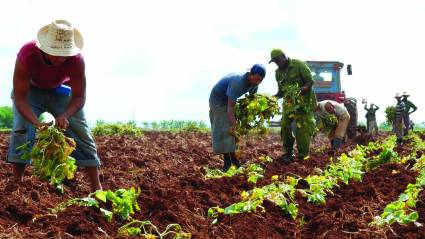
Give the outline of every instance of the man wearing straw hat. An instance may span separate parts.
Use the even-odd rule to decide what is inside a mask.
[[[405,105],[405,113],[403,119],[405,127],[404,130],[404,135],[407,135],[410,128],[410,114],[416,111],[417,109],[417,108],[412,102],[408,100],[409,95],[410,96],[405,90],[402,95],[402,100]],[[413,109],[412,110],[412,111],[409,110]]]
[[[403,97],[398,93],[397,92],[395,97],[397,101],[397,103],[395,109],[395,114],[394,125],[395,131],[397,138],[397,143],[400,144],[404,141],[402,139],[403,135],[403,123],[402,121],[404,117],[405,113],[405,105],[401,98]]]
[[[34,142],[35,136],[35,129],[46,124],[40,122],[38,118],[44,112],[48,112],[55,117],[55,127],[67,130],[65,134],[75,139],[77,147],[72,156],[76,159],[77,165],[86,168],[92,191],[102,188],[99,179],[99,170],[100,162],[94,141],[84,115],[83,107],[85,103],[86,91],[85,62],[80,52],[83,46],[83,40],[80,32],[65,20],[57,20],[39,29],[37,40],[26,43],[17,54],[13,79],[13,91],[12,95],[14,116],[14,121],[8,153],[7,161],[13,165],[13,173],[15,181],[20,182],[24,174],[25,167],[31,161],[21,159],[23,152],[19,147],[29,141]]]

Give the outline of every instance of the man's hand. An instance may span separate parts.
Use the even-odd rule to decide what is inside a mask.
[[[38,129],[39,129],[43,127],[50,127],[53,123],[53,121],[45,123],[38,122],[35,124],[34,125],[35,128]]]
[[[69,124],[69,122],[67,118],[63,116],[58,116],[55,120],[55,126],[58,128],[66,130],[68,128]]]
[[[301,92],[301,94],[304,94],[308,92],[309,88],[308,86],[304,86],[300,88]]]
[[[229,130],[229,134],[234,137],[235,137],[235,141],[238,142],[239,142],[240,135],[241,134],[237,131],[236,126],[232,126],[234,127],[230,127]]]

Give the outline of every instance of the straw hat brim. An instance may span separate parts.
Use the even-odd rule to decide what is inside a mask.
[[[36,46],[44,52],[50,55],[57,56],[73,56],[78,54],[82,52],[81,51],[83,46],[83,39],[81,34],[78,30],[74,28],[74,42],[72,43],[70,48],[62,49],[58,49],[50,47],[49,46],[49,41],[47,35],[48,35],[48,31],[50,24],[48,24],[40,29],[37,35],[37,37]]]

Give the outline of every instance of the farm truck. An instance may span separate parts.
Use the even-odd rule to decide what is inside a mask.
[[[358,115],[357,112],[357,99],[350,97],[346,97],[345,91],[341,90],[341,69],[343,69],[344,65],[343,63],[335,61],[306,61],[312,73],[314,82],[313,89],[316,95],[317,101],[332,100],[344,104],[348,111],[350,115],[350,120],[349,124],[347,128],[347,134],[348,138],[352,138],[356,136]],[[347,72],[350,76],[352,73],[351,65],[347,65]]]

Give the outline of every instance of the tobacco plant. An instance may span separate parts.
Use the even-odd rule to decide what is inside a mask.
[[[92,206],[98,207],[101,202],[103,203],[112,202],[112,211],[102,208],[100,208],[101,213],[109,222],[112,221],[113,215],[115,214],[119,215],[122,219],[126,220],[130,219],[132,214],[134,214],[134,210],[140,210],[137,201],[137,197],[140,193],[140,188],[136,191],[133,187],[129,189],[119,189],[114,192],[110,190],[104,191],[102,189],[88,195],[88,197],[80,198],[72,198],[60,204],[51,210],[52,214],[56,214],[64,210],[68,207],[72,205],[87,206],[91,207]]]
[[[60,192],[64,193],[63,182],[66,179],[73,179],[77,167],[75,164],[75,159],[70,156],[76,147],[76,144],[74,140],[65,136],[63,131],[54,127],[43,126],[37,129],[35,142],[31,150],[30,148],[30,143],[23,145],[18,148],[26,151],[21,158],[27,160],[32,158],[33,164],[33,174],[38,176],[45,180],[49,180],[50,184],[55,186]]]
[[[280,114],[278,105],[277,98],[266,94],[248,94],[243,98],[239,99],[236,104],[234,110],[237,123],[236,131],[232,133],[237,137],[242,135],[246,135],[250,131],[255,130],[261,133],[266,133],[267,129],[265,123],[269,124],[271,119],[276,115]]]
[[[144,221],[134,220],[122,226],[118,230],[118,235],[123,236],[141,236],[147,239],[151,239],[160,238],[158,239],[166,238],[167,235],[173,235],[172,239],[187,239],[191,238],[191,233],[184,232],[179,224],[169,224],[163,232],[160,232],[158,228],[150,221]]]
[[[321,131],[325,133],[327,133],[334,129],[337,125],[338,124],[338,120],[336,116],[333,114],[320,114],[319,117],[319,122],[317,126],[317,131]]]
[[[213,207],[208,210],[208,217],[213,219],[213,224],[219,222],[217,218],[220,214],[231,215],[247,212],[255,212],[259,208],[263,213],[265,209],[262,205],[265,200],[271,201],[283,210],[284,212],[289,214],[294,220],[298,214],[298,206],[295,200],[295,194],[296,190],[295,187],[298,183],[299,180],[293,177],[288,176],[284,182],[277,181],[278,176],[271,178],[274,182],[268,185],[258,188],[256,187],[251,190],[242,192],[241,194],[242,200],[225,208]]]
[[[241,174],[247,175],[248,179],[247,181],[255,185],[258,180],[258,179],[263,178],[263,175],[265,171],[262,165],[263,164],[272,162],[273,160],[271,157],[267,156],[261,156],[257,158],[259,159],[253,160],[257,163],[249,163],[239,168],[237,168],[233,166],[226,172],[224,172],[219,169],[210,169],[205,167],[204,170],[205,170],[205,174],[204,178],[205,180],[226,177],[232,177]]]
[[[296,119],[299,117],[299,113],[300,111],[309,112],[311,106],[306,103],[308,102],[305,102],[304,97],[301,93],[301,90],[298,84],[294,84],[286,86],[283,99],[283,116],[292,119]]]
[[[385,207],[383,212],[380,216],[375,216],[373,221],[370,224],[370,226],[381,227],[392,224],[395,222],[402,224],[414,223],[414,224],[419,227],[423,225],[416,220],[419,218],[419,214],[414,209],[418,200],[418,196],[420,191],[422,191],[425,184],[425,155],[422,155],[421,158],[417,159],[413,167],[414,170],[419,173],[418,178],[417,176],[415,184],[408,184],[406,190],[400,195],[398,200],[390,203]],[[413,137],[413,140],[419,142],[414,142],[413,146],[414,148],[414,155],[416,155],[416,147],[423,147],[423,144],[421,139]]]

